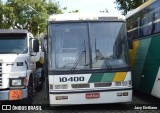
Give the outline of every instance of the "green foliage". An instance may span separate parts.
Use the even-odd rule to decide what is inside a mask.
[[[115,2],[117,5],[117,9],[122,11],[122,14],[124,15],[128,14],[126,13],[131,10],[136,8],[141,5],[143,0],[116,0]]]
[[[68,13],[78,13],[80,11],[78,10],[73,10]]]
[[[106,9],[99,12],[103,13],[108,13],[110,12]]]
[[[59,7],[59,5],[58,3],[54,3],[50,1],[48,2],[45,0],[9,0],[4,4],[3,5],[1,0],[0,1],[0,29],[18,28],[19,29],[27,29],[35,35],[39,34],[37,33],[45,32],[47,27],[47,20],[50,14],[61,13],[62,13],[62,11]]]
[[[61,8],[60,10],[59,7],[59,2],[55,3],[51,2],[53,1],[51,0],[46,4],[47,13],[50,14],[61,14],[62,12]]]

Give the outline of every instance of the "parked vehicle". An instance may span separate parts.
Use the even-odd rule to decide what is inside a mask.
[[[131,42],[130,45],[130,58],[132,70],[133,82],[133,88],[144,93],[160,98],[160,89],[159,91],[160,83],[160,54],[159,50],[160,46],[160,0],[148,0],[148,1],[132,11],[131,11],[126,15],[127,25],[128,34],[128,38]]]
[[[120,15],[115,15],[107,13],[89,14],[76,13],[74,14],[66,14],[50,15],[48,23],[48,37],[45,37],[46,41],[44,41],[45,55],[45,67],[46,87],[48,91],[49,102],[51,106],[64,105],[87,104],[109,103],[132,102],[132,95],[131,72],[130,67],[128,50],[127,37],[126,25],[124,16]]]
[[[40,82],[36,80],[39,80],[41,76],[40,71],[41,73],[41,69],[37,69],[36,66],[36,62],[39,61],[40,57],[39,50],[39,41],[36,39],[34,37],[31,33],[26,30],[18,30],[15,29],[11,30],[0,30],[0,102],[5,101],[22,100],[26,102],[30,102],[32,99],[33,90],[38,87]]]

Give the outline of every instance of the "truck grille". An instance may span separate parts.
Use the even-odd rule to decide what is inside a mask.
[[[2,86],[2,62],[0,62],[0,86]],[[1,60],[0,59],[0,61],[1,61]]]

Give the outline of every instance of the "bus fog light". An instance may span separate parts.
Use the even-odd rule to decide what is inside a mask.
[[[117,93],[117,96],[122,96],[122,93]]]
[[[121,82],[116,82],[115,85],[117,86],[121,86]]]
[[[63,100],[68,99],[68,96],[62,96],[62,98]]]
[[[68,96],[56,96],[56,100],[64,100],[68,99]]]
[[[122,84],[122,86],[127,86],[127,81],[123,81]]]
[[[124,96],[128,96],[128,92],[124,92],[123,95]]]

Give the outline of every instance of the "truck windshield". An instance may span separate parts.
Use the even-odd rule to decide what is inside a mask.
[[[17,54],[22,54],[27,53],[28,49],[27,48],[27,37],[26,39],[27,35],[25,34],[0,34],[0,53],[3,54],[8,54],[12,53]]]
[[[50,69],[57,70],[68,70],[95,69],[105,69],[110,70],[116,68],[124,68],[129,67],[129,65],[127,45],[126,30],[125,23],[121,22],[84,22],[82,23],[63,23],[50,24],[49,29],[49,65]]]

